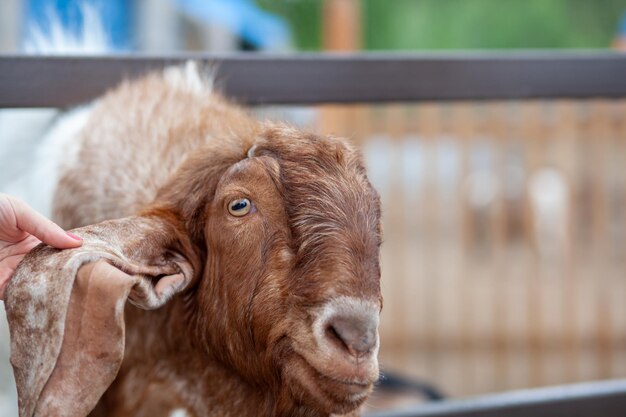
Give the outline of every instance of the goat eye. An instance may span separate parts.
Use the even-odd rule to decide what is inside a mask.
[[[228,210],[231,215],[239,217],[243,216],[249,213],[251,208],[251,202],[246,198],[240,198],[242,199],[237,199],[230,202],[228,206]]]

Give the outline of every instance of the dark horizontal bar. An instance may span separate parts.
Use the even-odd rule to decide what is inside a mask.
[[[626,54],[606,52],[525,52],[521,53],[483,53],[413,54],[409,55],[381,54],[332,55],[328,54],[282,55],[245,54],[225,55],[181,55],[162,57],[129,55],[94,57],[70,57],[0,56],[0,107],[63,107],[87,101],[126,78],[191,59],[217,64],[217,80],[224,93],[241,102],[252,104],[372,103],[435,100],[474,100],[497,99],[626,97]]]
[[[425,404],[412,409],[366,414],[366,417],[598,417],[624,417],[626,413],[626,380],[615,380],[535,389],[498,394],[464,400],[445,401]]]

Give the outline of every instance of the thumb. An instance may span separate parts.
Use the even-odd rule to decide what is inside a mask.
[[[82,245],[82,239],[72,234],[66,232],[60,227],[53,222],[37,212],[21,200],[17,199],[10,199],[14,209],[17,227],[22,230],[36,237],[43,242],[54,247],[61,249],[72,248],[77,247]]]

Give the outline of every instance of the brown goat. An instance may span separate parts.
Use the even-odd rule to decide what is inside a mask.
[[[55,219],[85,239],[84,247],[61,252],[42,245],[26,257],[7,290],[7,310],[12,336],[12,361],[15,370],[22,417],[50,415],[91,416],[325,416],[358,412],[378,377],[378,317],[382,304],[379,282],[380,206],[378,195],[368,182],[360,154],[344,140],[307,133],[282,125],[260,123],[210,90],[192,64],[123,84],[96,102],[78,138],[77,160],[65,168],[55,195]]]

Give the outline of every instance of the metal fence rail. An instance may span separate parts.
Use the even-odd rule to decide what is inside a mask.
[[[99,57],[50,57],[0,56],[0,107],[62,107],[86,101],[100,94],[124,78],[143,73],[148,70],[193,59],[217,64],[217,76],[225,94],[248,104],[281,103],[317,103],[390,102],[436,100],[479,100],[484,99],[626,97],[626,55],[603,52],[558,53],[554,52],[524,52],[520,53],[475,53],[403,55],[393,54],[329,55],[320,54],[292,55],[212,55],[190,54],[161,57],[126,55]]]
[[[465,400],[449,401],[427,404],[415,408],[401,411],[373,413],[366,417],[518,417],[589,417],[595,416],[610,417],[623,417],[626,413],[626,380],[609,381],[528,390],[492,395]]]

